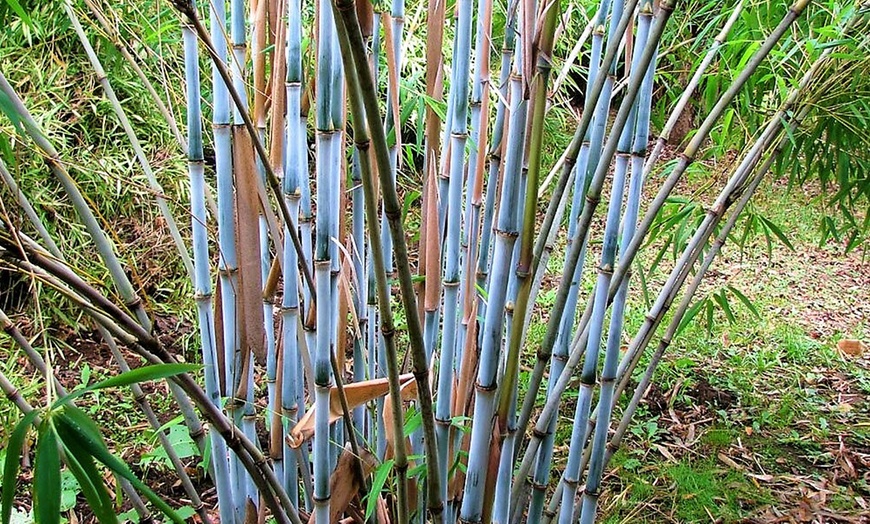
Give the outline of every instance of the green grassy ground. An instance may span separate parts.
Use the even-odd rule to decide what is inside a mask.
[[[739,301],[732,298],[733,322],[718,308],[710,326],[700,314],[673,343],[636,418],[629,438],[611,464],[602,508],[606,522],[857,522],[870,517],[870,416],[866,399],[870,391],[870,354],[852,358],[835,349],[840,338],[865,339],[870,335],[870,269],[859,253],[844,255],[839,245],[818,246],[817,225],[823,209],[814,195],[798,191],[789,193],[775,182],[763,186],[751,212],[761,213],[782,227],[795,250],[774,244],[771,253],[763,234],[752,237],[743,250],[726,246],[698,297],[732,286],[747,296],[759,313],[758,318]],[[630,313],[630,327],[640,324],[643,307],[634,307]]]

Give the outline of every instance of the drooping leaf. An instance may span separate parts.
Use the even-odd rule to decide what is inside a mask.
[[[36,524],[59,524],[60,520],[61,488],[61,467],[57,436],[50,420],[46,418],[41,425],[36,450],[33,483],[33,516]]]
[[[729,291],[743,303],[752,313],[756,318],[761,319],[761,316],[754,304],[740,291],[734,287],[729,285],[728,287]]]
[[[18,423],[10,436],[7,444],[2,483],[3,488],[2,493],[2,499],[0,499],[0,514],[2,514],[2,524],[9,524],[11,518],[12,506],[14,499],[21,454],[28,431],[31,425],[40,412],[33,410],[23,417]]]
[[[70,410],[68,405],[61,415],[56,417],[58,432],[62,434],[65,441],[69,439],[77,439],[85,451],[116,474],[129,481],[137,491],[141,493],[153,504],[169,518],[178,524],[184,524],[184,520],[162,499],[132,473],[127,465],[109,452],[99,433],[95,434],[90,427],[93,423],[79,410]]]
[[[111,498],[103,482],[102,477],[97,469],[92,457],[82,447],[76,439],[69,441],[62,441],[65,452],[65,462],[75,477],[83,494],[95,516],[100,524],[116,524],[119,520],[115,513]]]
[[[796,251],[794,247],[778,226],[765,217],[758,215],[759,218],[770,232],[771,232],[787,247],[792,251]]]
[[[726,294],[723,289],[723,291],[713,294],[713,298],[723,311],[729,323],[733,324],[736,320],[728,302]]]
[[[73,392],[59,399],[52,405],[52,409],[56,409],[69,403],[87,393],[107,388],[128,386],[135,383],[157,380],[172,377],[183,373],[192,372],[200,369],[201,365],[177,363],[179,364],[160,364],[145,366],[131,370],[92,385]]]
[[[707,300],[706,298],[698,301],[689,308],[684,315],[676,331],[676,334],[679,335],[691,322],[697,315],[704,306]]]
[[[0,91],[0,111],[7,116],[17,131],[23,135],[25,131],[22,122],[22,117],[6,93]]]
[[[4,1],[10,9],[18,15],[26,26],[33,26],[32,20],[26,11],[21,5],[18,0],[4,0]]]

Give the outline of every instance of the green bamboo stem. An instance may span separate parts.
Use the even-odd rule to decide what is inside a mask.
[[[350,101],[350,108],[353,121],[354,142],[359,158],[369,241],[369,251],[373,264],[373,271],[377,284],[377,297],[381,332],[386,349],[387,375],[392,403],[391,421],[393,425],[395,467],[398,480],[397,507],[398,522],[402,524],[408,522],[409,512],[406,481],[408,462],[405,447],[404,422],[400,388],[398,355],[395,342],[395,332],[387,279],[386,264],[377,211],[377,196],[375,191],[369,151],[370,143],[367,126],[367,116],[364,112],[357,68],[350,54],[346,52],[350,44],[344,18],[336,17],[336,22]],[[346,421],[349,431],[353,431],[349,415]]]
[[[342,58],[350,64],[345,70],[356,69],[360,85],[360,92],[374,147],[377,169],[384,201],[384,213],[388,218],[398,272],[403,305],[407,316],[411,352],[415,378],[417,382],[419,406],[422,414],[424,435],[427,452],[427,479],[429,515],[435,523],[441,523],[443,507],[440,473],[437,468],[437,443],[435,439],[434,413],[430,387],[429,370],[425,352],[421,325],[416,303],[407,247],[401,217],[402,206],[399,201],[395,185],[390,176],[389,154],[371,73],[367,66],[366,52],[353,2],[348,0],[333,0],[333,7],[337,22],[340,18],[343,23],[337,23],[339,31],[347,34],[339,40],[345,46],[342,50]],[[352,97],[351,102],[356,105],[360,101]]]
[[[126,114],[117,97],[106,73],[82,26],[78,17],[69,0],[65,0],[63,4],[64,9],[100,83],[106,96],[125,132],[136,157],[148,181],[150,188],[154,192],[157,204],[183,263],[189,277],[193,277],[193,265],[185,244],[172,213],[169,208],[164,192],[153,171],[150,163]]]
[[[151,330],[151,322],[141,300],[134,289],[101,226],[77,185],[67,170],[59,154],[4,76],[0,71],[0,89],[8,96],[13,108],[18,114],[27,133],[43,153],[43,159],[62,186],[80,217],[93,241],[127,307],[134,312],[140,324],[147,330]]]
[[[547,106],[548,83],[552,67],[552,55],[559,12],[558,3],[545,3],[538,17],[542,22],[538,39],[534,46],[535,55],[527,59],[535,64],[536,70],[531,82],[532,93],[528,164],[524,210],[516,276],[519,287],[513,310],[516,319],[511,324],[504,374],[498,398],[497,422],[499,426],[499,454],[505,453],[513,457],[513,449],[502,449],[505,441],[517,431],[513,422],[517,413],[509,413],[516,402],[520,354],[532,285],[533,243],[537,211],[537,199],[542,157],[543,127]],[[509,493],[510,474],[499,479],[507,484]],[[484,508],[492,507],[492,500],[484,500]],[[484,512],[484,522],[488,521],[488,514]],[[534,52],[530,47],[525,53]],[[511,514],[509,508],[505,515]],[[501,505],[510,501],[504,500]]]

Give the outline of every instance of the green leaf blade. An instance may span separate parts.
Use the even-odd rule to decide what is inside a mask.
[[[202,366],[194,364],[182,364],[161,364],[146,366],[128,371],[69,394],[57,400],[53,405],[53,409],[66,405],[77,398],[87,393],[107,388],[128,386],[137,383],[163,379],[198,370]]]
[[[60,524],[61,488],[61,466],[57,435],[49,419],[42,424],[37,445],[33,481],[33,511],[35,524]]]
[[[0,501],[0,515],[2,515],[2,524],[9,524],[11,518],[12,504],[14,500],[15,488],[17,481],[18,468],[20,463],[20,458],[27,432],[30,426],[36,418],[38,414],[38,410],[32,410],[23,417],[16,426],[11,435],[7,444],[7,450],[2,481],[4,487]]]

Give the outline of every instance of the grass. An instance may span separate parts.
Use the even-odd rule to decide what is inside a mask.
[[[762,214],[786,231],[795,251],[773,243],[771,253],[763,234],[751,235],[743,250],[726,246],[698,297],[730,285],[744,292],[761,315],[759,319],[737,300],[731,305],[735,318],[731,323],[721,308],[715,309],[712,326],[699,315],[676,340],[658,371],[656,382],[635,417],[633,432],[613,462],[604,502],[607,522],[738,522],[777,514],[796,515],[801,511],[850,516],[865,515],[859,503],[870,495],[866,481],[870,422],[865,401],[870,368],[866,358],[848,358],[834,348],[838,339],[867,337],[866,305],[855,315],[851,309],[853,303],[867,304],[867,287],[855,286],[844,267],[866,268],[857,252],[844,257],[840,245],[817,246],[823,208],[816,195],[803,191],[791,192],[771,181],[760,192],[752,211]],[[643,307],[631,308],[629,324],[635,327],[641,319]],[[799,508],[802,497],[813,500],[809,510]],[[636,514],[638,503],[643,506],[643,517]],[[648,279],[655,281],[662,277],[653,273]]]

